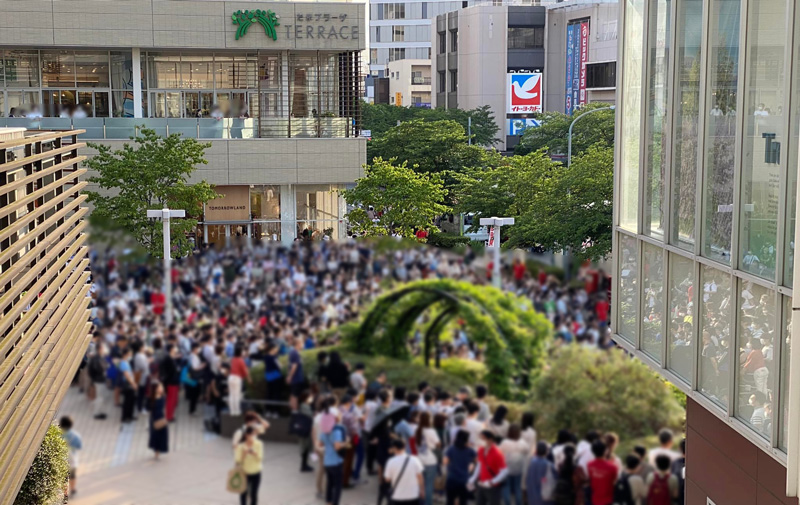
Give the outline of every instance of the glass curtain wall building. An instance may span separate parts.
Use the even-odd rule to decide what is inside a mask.
[[[688,422],[689,444],[715,443],[710,432],[725,429],[760,449],[762,454],[782,471],[787,459],[789,420],[789,375],[800,115],[800,26],[796,3],[788,0],[625,0],[620,3],[621,68],[617,99],[617,146],[615,176],[614,243],[615,276],[613,332],[617,342],[689,394]],[[688,503],[761,503],[744,491],[727,497],[707,474],[689,472],[699,494],[686,498]],[[785,501],[786,489],[772,487],[768,491]],[[713,430],[705,413],[721,423]],[[738,457],[717,449],[733,462]]]

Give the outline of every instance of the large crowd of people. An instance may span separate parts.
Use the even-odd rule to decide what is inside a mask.
[[[413,391],[387,385],[383,375],[365,379],[362,367],[354,366],[347,389],[340,395],[330,385],[331,369],[325,368],[315,379],[311,388],[301,392],[299,409],[293,414],[292,428],[300,438],[300,472],[315,472],[317,496],[330,505],[342,504],[342,491],[361,484],[364,471],[378,479],[378,504],[431,504],[444,500],[447,505],[475,503],[479,505],[669,505],[683,504],[685,469],[685,440],[677,444],[673,433],[666,428],[659,433],[659,446],[649,449],[639,445],[621,460],[618,450],[619,439],[616,434],[590,431],[581,438],[564,429],[551,444],[537,436],[534,412],[524,413],[519,420],[509,421],[507,408],[501,404],[492,410],[486,400],[487,388],[465,386],[452,394],[423,382]],[[250,412],[245,429],[256,433],[269,424]],[[313,454],[317,467],[309,466],[309,454]],[[257,493],[257,484],[247,489]]]
[[[95,420],[105,420],[119,407],[123,424],[149,412],[150,446],[156,457],[168,451],[169,424],[175,421],[178,403],[187,401],[189,415],[203,415],[206,430],[219,432],[222,413],[241,415],[254,363],[263,363],[268,402],[275,406],[288,395],[293,428],[301,441],[301,471],[316,471],[317,492],[330,503],[339,503],[342,489],[363,481],[364,473],[381,472],[381,496],[398,503],[412,491],[411,476],[418,480],[420,497],[427,493],[427,504],[438,491],[447,490],[448,502],[466,505],[467,496],[475,496],[479,503],[497,503],[504,491],[507,504],[526,492],[531,499],[531,472],[542,471],[536,456],[550,462],[556,482],[573,439],[568,433],[551,448],[536,440],[532,413],[522,418],[520,424],[508,424],[504,406],[491,413],[484,401],[485,388],[447,392],[423,385],[415,393],[389,387],[384,376],[364,377],[364,365],[346,363],[333,351],[313,378],[304,369],[299,352],[335,342],[335,326],[357,318],[360,310],[394,283],[429,278],[453,278],[479,284],[488,283],[488,276],[471,255],[461,257],[433,248],[378,248],[366,241],[295,242],[292,246],[261,244],[251,248],[207,249],[175,262],[170,274],[173,285],[171,324],[165,324],[167,305],[161,286],[161,272],[141,263],[120,262],[114,252],[92,253],[92,314],[95,330],[79,379],[90,400]],[[552,320],[558,341],[609,348],[607,280],[602,272],[585,272],[586,285],[571,288],[544,272],[533,275],[521,257],[503,269],[503,287],[531,300],[535,309]],[[244,411],[245,427],[235,435],[235,459],[247,475],[248,490],[242,498],[256,504],[261,447],[258,435],[268,428],[273,409],[260,414]],[[461,330],[459,335],[440,349],[441,355],[481,360],[483,351]],[[591,479],[587,466],[585,483],[576,478],[576,503]],[[574,456],[586,458],[593,448],[577,442]],[[616,476],[625,474],[625,468],[616,460]],[[281,367],[279,357],[288,355],[288,368]],[[607,505],[592,498],[586,505]],[[603,442],[611,455],[607,438],[588,442]],[[508,470],[496,473],[501,460]]]

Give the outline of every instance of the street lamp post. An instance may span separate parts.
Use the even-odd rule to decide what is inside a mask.
[[[502,226],[513,225],[515,221],[514,217],[508,218],[489,217],[491,218],[480,218],[480,225],[485,226],[491,226],[489,242],[489,247],[493,249],[493,258],[492,281],[494,286],[499,289],[501,288],[501,279],[500,234],[500,230]]]
[[[163,286],[165,297],[165,321],[168,327],[172,322],[172,293],[171,270],[171,245],[170,218],[185,218],[185,210],[171,210],[165,207],[164,209],[147,210],[147,217],[150,219],[161,219],[163,224]]]
[[[576,122],[581,118],[591,113],[604,110],[614,110],[615,106],[613,105],[611,106],[593,109],[591,109],[576,117],[571,123],[569,128],[568,137],[568,155],[567,164],[569,168],[571,164],[572,142],[572,137],[573,127]]]

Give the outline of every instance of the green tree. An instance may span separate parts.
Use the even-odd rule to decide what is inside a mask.
[[[537,115],[537,119],[542,123],[539,127],[526,129],[519,143],[515,149],[515,154],[524,155],[544,148],[551,154],[561,154],[566,155],[568,150],[568,134],[570,125],[573,120],[590,110],[609,106],[602,103],[592,103],[575,110],[572,115],[554,111],[547,112]],[[573,127],[572,148],[573,156],[586,150],[591,146],[599,143],[607,147],[613,147],[614,141],[614,110],[606,110],[592,113],[580,119]]]
[[[484,216],[501,215],[516,218],[516,224],[503,231],[508,240],[504,246],[525,248],[539,246],[556,251],[570,247],[578,257],[595,259],[604,257],[610,252],[613,185],[613,149],[597,144],[573,159],[571,168],[551,160],[544,149],[522,156],[507,157],[487,155],[484,165],[463,168],[463,172],[454,175],[456,182],[454,190],[455,208],[457,212],[474,212]]]
[[[522,186],[526,194],[517,196],[514,206],[519,212],[517,223],[509,229],[507,247],[529,247],[540,245],[555,251],[569,248],[580,258],[598,259],[607,256],[611,249],[612,233],[613,169],[613,148],[598,145],[589,148],[584,154],[573,158],[572,166],[568,168],[562,164],[553,163],[550,170],[539,179],[534,178]]]
[[[429,122],[433,121],[452,120],[458,122],[466,132],[471,117],[472,143],[481,146],[491,146],[499,142],[497,136],[499,129],[490,107],[484,106],[469,110],[437,108],[431,109],[416,107],[400,107],[383,104],[374,104],[362,103],[363,128],[371,131],[373,139],[378,139],[399,123],[418,119]]]
[[[382,136],[368,143],[368,160],[380,157],[386,160],[395,158],[400,162],[407,162],[409,166],[420,172],[440,172],[453,168],[454,158],[460,150],[467,147],[467,138],[463,127],[453,120],[428,122],[420,119],[415,119],[391,128]]]
[[[24,480],[14,502],[15,505],[53,505],[57,503],[62,503],[64,486],[67,482],[69,467],[68,457],[69,451],[67,444],[63,438],[60,429],[52,424],[48,429]]]
[[[348,213],[348,219],[354,230],[371,235],[388,235],[396,233],[403,237],[413,237],[416,229],[431,227],[435,218],[449,211],[449,207],[443,204],[446,194],[441,176],[437,174],[420,174],[408,167],[406,161],[398,165],[395,160],[386,161],[377,157],[373,163],[365,166],[365,177],[356,180],[356,187],[343,191],[343,196],[348,204],[357,207]],[[370,206],[375,211],[368,211]]]
[[[614,431],[627,440],[652,435],[663,427],[682,430],[685,414],[671,388],[642,362],[629,357],[619,350],[600,352],[577,345],[567,345],[554,351],[546,368],[534,382],[531,392],[532,407],[541,421],[536,427],[547,437],[554,436],[560,428],[583,434],[589,430]]]
[[[183,138],[178,133],[161,138],[154,130],[143,128],[133,145],[126,143],[121,150],[112,151],[107,145],[89,144],[98,153],[87,161],[87,166],[98,174],[88,179],[102,190],[89,192],[89,200],[95,206],[91,221],[100,234],[123,231],[129,234],[154,257],[163,256],[162,223],[147,219],[147,209],[159,209],[166,207],[185,210],[188,218],[173,220],[171,228],[173,250],[178,257],[189,253],[192,247],[186,235],[197,226],[197,216],[201,216],[203,204],[219,196],[211,185],[205,181],[190,185],[188,180],[197,165],[206,164],[203,151],[211,145]]]

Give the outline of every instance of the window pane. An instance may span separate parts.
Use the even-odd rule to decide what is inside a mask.
[[[795,249],[795,231],[797,200],[797,187],[798,171],[793,168],[798,166],[798,148],[800,144],[800,23],[794,23],[795,29],[795,41],[791,85],[791,95],[790,136],[787,149],[787,165],[790,169],[787,184],[787,217],[785,222],[784,269],[783,285],[793,287],[793,269]]]
[[[75,87],[75,66],[74,53],[71,51],[42,51],[42,77],[43,87]]]
[[[639,287],[638,278],[638,258],[637,239],[620,234],[619,239],[619,246],[621,251],[619,269],[619,312],[617,333],[630,342],[634,344],[637,331],[637,305]]]
[[[780,418],[781,428],[779,432],[779,447],[786,452],[788,440],[788,404],[790,391],[789,390],[789,369],[791,348],[790,341],[792,330],[792,298],[786,296],[782,296],[783,310],[783,319],[781,341],[780,396]]]
[[[747,75],[744,109],[746,113],[742,156],[740,250],[742,260],[740,268],[761,277],[774,280],[776,253],[780,179],[785,156],[781,156],[779,144],[785,144],[783,129],[784,77],[785,40],[789,37],[784,33],[787,0],[753,0],[748,2]]]
[[[642,340],[641,347],[644,352],[658,362],[662,363],[662,344],[663,340],[662,323],[664,316],[664,272],[663,249],[646,243],[643,246],[643,288],[642,311],[643,322],[642,327]]]
[[[98,87],[109,88],[109,55],[107,52],[91,53],[85,53],[77,52],[75,55],[76,73],[77,87]]]
[[[181,87],[195,89],[214,89],[213,74],[213,57],[210,55],[205,56],[181,55],[181,72],[182,80]]]
[[[767,439],[771,438],[771,406],[774,381],[773,353],[774,341],[776,337],[775,326],[775,293],[751,282],[740,280],[739,313],[739,325],[737,339],[739,353],[739,368],[737,380],[737,415],[757,432]]]
[[[148,72],[150,88],[177,88],[180,84],[180,55],[170,55],[148,54]]]
[[[699,374],[699,391],[704,395],[725,409],[729,401],[729,387],[731,352],[731,320],[730,322],[732,288],[730,275],[703,265],[701,269],[701,282],[703,287],[702,302],[700,309],[701,343]]]
[[[675,113],[673,138],[677,140],[674,145],[672,164],[672,200],[671,204],[672,216],[672,232],[671,243],[684,249],[692,250],[695,240],[694,230],[695,226],[697,172],[699,104],[702,20],[703,0],[686,0],[678,3],[678,17],[677,21],[678,39],[676,70],[678,77],[678,88],[674,106]]]
[[[336,187],[329,185],[301,185],[297,187],[296,198],[296,219],[304,221],[307,220],[338,220],[339,216],[339,192],[335,191]]]
[[[648,66],[649,70],[648,95],[649,99],[646,132],[645,196],[643,233],[663,239],[664,221],[663,209],[666,144],[669,135],[665,118],[669,89],[667,77],[668,73],[670,50],[670,0],[658,0],[650,3],[650,15],[648,35]]]
[[[508,27],[508,49],[524,49],[539,48],[543,47],[544,40],[544,31],[542,28],[534,27]]]
[[[642,71],[642,53],[644,0],[625,0],[625,15],[623,31],[624,38],[627,42],[624,46],[623,63],[624,69],[622,86],[624,90],[622,109],[622,142],[620,166],[620,191],[619,200],[622,204],[619,212],[620,226],[631,231],[637,232],[639,169],[640,151],[639,153],[640,135]]]
[[[278,220],[281,218],[280,213],[280,186],[276,185],[258,185],[250,188],[251,209],[252,219],[273,219]]]
[[[7,50],[5,53],[5,64],[6,86],[12,88],[39,87],[39,57],[37,51],[21,51]]]
[[[694,261],[677,255],[670,254],[669,283],[669,316],[668,368],[691,385],[692,362],[694,354],[693,327],[694,321],[693,317],[694,311]]]
[[[735,130],[739,44],[740,0],[716,0],[711,3],[710,43],[709,59],[710,67],[706,107],[709,111],[706,120],[705,144],[706,160],[704,187],[704,209],[705,221],[703,241],[703,254],[708,257],[729,264],[732,230]]]

